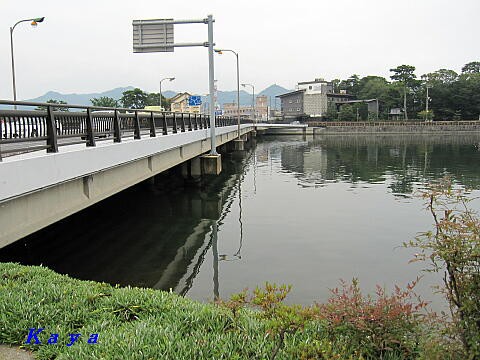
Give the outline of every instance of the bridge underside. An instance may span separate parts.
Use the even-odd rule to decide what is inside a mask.
[[[108,166],[110,154],[105,146],[103,152],[101,147],[69,153],[46,154],[36,160],[33,158],[28,160],[34,165],[21,175],[17,172],[20,168],[19,161],[3,162],[4,171],[0,174],[2,186],[6,184],[4,192],[0,194],[2,198],[10,197],[0,203],[0,249],[30,234],[136,184],[154,176],[168,169],[201,155],[210,150],[210,142],[205,131],[199,130],[200,136],[193,136],[192,131],[180,146],[175,146],[156,152],[148,149],[154,147],[151,143],[163,138],[146,139],[147,142],[143,148],[149,150],[148,154],[135,151],[144,140],[112,145],[118,147],[128,145],[124,151],[128,154],[135,153],[134,158],[115,166]],[[219,146],[236,139],[237,134],[235,125],[217,131],[216,141]],[[70,166],[80,168],[84,173],[71,173],[59,171],[68,159]],[[251,126],[246,126],[240,131],[243,135],[255,129]],[[44,171],[37,169],[43,158],[46,162]],[[23,159],[23,171],[30,163]],[[78,158],[77,165],[71,162]],[[106,159],[97,159],[101,155]],[[174,135],[177,139],[182,134]],[[160,149],[158,142],[156,148]]]

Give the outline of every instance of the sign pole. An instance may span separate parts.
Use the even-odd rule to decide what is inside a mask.
[[[214,104],[214,58],[213,27],[213,19],[212,15],[208,15],[207,19],[208,27],[208,48],[209,70],[209,84],[210,100],[210,104]],[[210,155],[218,155],[216,151],[216,147],[215,120],[215,107],[210,105],[210,118],[211,140],[211,148]]]

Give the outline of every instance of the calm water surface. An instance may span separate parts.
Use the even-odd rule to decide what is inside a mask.
[[[224,154],[224,172],[218,177],[206,179],[201,185],[191,181],[186,187],[175,169],[159,178],[156,185],[141,184],[96,205],[0,251],[0,261],[18,261],[25,264],[43,264],[55,270],[78,278],[109,282],[115,284],[171,289],[188,297],[204,301],[212,300],[217,295],[224,298],[245,288],[253,288],[267,281],[294,285],[288,302],[306,304],[327,299],[330,288],[338,287],[340,279],[349,280],[356,276],[365,292],[373,292],[376,284],[391,289],[396,284],[403,286],[420,274],[421,264],[407,264],[415,251],[401,247],[403,242],[414,238],[417,233],[429,229],[432,221],[415,194],[430,181],[449,175],[460,185],[473,189],[472,196],[478,195],[480,184],[480,135],[465,135],[403,136],[370,136],[266,137],[258,141],[257,146],[241,157]],[[417,290],[425,298],[433,301],[433,308],[442,308],[440,297],[432,295],[431,285],[441,280],[438,276],[430,275],[422,279]]]

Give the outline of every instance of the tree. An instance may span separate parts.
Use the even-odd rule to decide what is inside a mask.
[[[339,86],[341,82],[341,80],[339,79],[334,79],[331,81],[333,86],[333,91],[334,93],[338,93],[339,91]]]
[[[353,106],[349,105],[342,105],[338,113],[338,120],[341,121],[354,121],[356,118],[356,111],[355,111]]]
[[[447,69],[440,69],[434,72],[423,75],[422,74],[422,78],[424,77],[428,79],[429,84],[433,86],[440,84],[451,84],[455,82],[458,78],[458,74],[455,71]]]
[[[419,83],[416,79],[416,75],[414,73],[416,67],[409,65],[401,65],[396,68],[389,70],[394,73],[391,77],[391,79],[400,83],[403,85],[404,93],[404,108],[405,120],[409,119],[408,118],[407,111],[407,89],[415,89]]]
[[[385,78],[376,76],[368,76],[361,79],[360,83],[362,85],[357,98],[365,100],[368,99],[378,99],[379,103],[379,113],[384,109],[389,109],[397,106],[397,99],[398,95],[396,94],[392,98],[390,90],[391,85]],[[382,117],[387,118],[389,114],[383,114]],[[376,120],[376,113],[375,118]]]
[[[360,77],[355,74],[351,76],[346,80],[342,80],[339,84],[338,86],[340,90],[345,90],[348,94],[355,95],[355,96],[358,94],[360,85]]]
[[[50,99],[46,102],[49,104],[59,104],[57,105],[63,104],[67,104],[65,101],[53,99]],[[67,107],[53,107],[53,111],[62,111],[67,112],[69,111]],[[47,106],[39,106],[34,110],[47,110]]]
[[[159,101],[159,93],[149,93],[147,94],[146,105],[149,106],[160,106]],[[162,97],[163,99],[163,96]]]
[[[335,104],[333,102],[329,102],[327,106],[327,111],[325,117],[328,120],[333,121],[337,119],[338,115],[337,109]]]
[[[148,94],[144,92],[140,89],[139,88],[135,88],[135,89],[123,92],[123,96],[120,100],[121,103],[124,108],[138,109],[142,109],[146,106],[148,95]]]
[[[102,97],[90,99],[90,103],[91,102],[93,106],[104,107],[118,107],[118,100],[115,100],[114,98],[102,96]]]
[[[462,72],[463,74],[467,74],[480,73],[480,63],[479,61],[476,61],[465,64],[462,68]]]

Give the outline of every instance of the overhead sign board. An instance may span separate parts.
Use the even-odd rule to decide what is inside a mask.
[[[202,103],[201,96],[190,96],[188,101],[188,105],[191,106],[200,106]]]
[[[165,23],[158,23],[160,22],[173,19],[160,19],[158,20],[133,20],[133,52],[137,53],[160,52],[174,52],[174,47],[169,45],[174,45],[174,24]]]
[[[223,114],[223,110],[215,110],[215,115],[218,116],[222,116]]]

